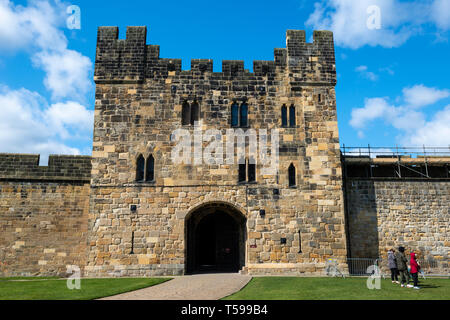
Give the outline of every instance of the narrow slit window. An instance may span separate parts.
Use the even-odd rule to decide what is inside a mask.
[[[288,171],[289,179],[289,187],[297,186],[296,185],[296,170],[294,165],[292,163],[289,167]]]
[[[231,108],[231,126],[234,127],[235,127],[239,126],[239,106],[237,104],[233,104]]]
[[[132,231],[131,240],[131,249],[130,254],[134,254],[134,231]]]
[[[283,127],[287,127],[288,122],[287,117],[287,109],[286,105],[283,105],[281,109],[282,126]]]
[[[299,239],[299,252],[297,253],[302,253],[302,245],[301,236],[301,232],[299,229],[298,233]]]
[[[151,182],[154,181],[155,176],[154,173],[154,157],[151,155],[150,155],[147,160],[147,167],[146,180],[147,182]]]
[[[295,127],[296,125],[296,116],[295,107],[293,106],[292,105],[289,109],[289,119],[290,127]]]
[[[248,105],[244,103],[244,104],[241,105],[240,114],[240,126],[243,127],[247,127],[248,125]]]
[[[189,125],[191,121],[191,110],[190,106],[188,102],[184,102],[182,106],[182,125]]]
[[[200,115],[200,111],[198,103],[195,101],[191,106],[191,119],[190,121],[191,125],[195,125],[195,122],[198,121],[199,121]]]
[[[251,159],[248,164],[248,182],[255,182],[256,180],[256,165],[254,160],[252,159]]]
[[[245,182],[246,180],[246,165],[245,161],[241,160],[240,162],[239,160],[238,177],[238,181],[241,182]]]
[[[137,160],[136,175],[136,181],[140,182],[144,181],[144,176],[145,160],[143,156],[141,155],[140,154]]]

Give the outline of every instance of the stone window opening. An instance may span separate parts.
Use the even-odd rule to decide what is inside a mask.
[[[299,241],[299,249],[298,253],[302,253],[302,247],[301,234],[301,230],[298,231]]]
[[[141,153],[137,158],[136,167],[136,181],[138,182],[142,182],[144,181],[145,173],[145,160]]]
[[[234,127],[238,127],[239,125],[239,106],[235,103],[234,102],[231,108],[231,126]]]
[[[239,161],[238,168],[238,182],[242,183],[245,182],[246,182],[246,160],[242,159]]]
[[[186,101],[185,100],[182,106],[182,124],[183,126],[188,125],[190,125],[191,119],[191,109],[189,103]]]
[[[251,160],[245,159],[246,160],[241,159],[239,162],[238,182],[241,183],[255,183],[256,181],[256,163],[252,157]]]
[[[243,127],[248,127],[248,105],[245,103],[244,102],[241,106],[240,111],[240,126]]]
[[[195,122],[200,120],[200,110],[199,105],[197,101],[194,101],[191,105],[191,116],[190,123],[191,125],[195,125]]]
[[[146,174],[145,181],[148,182],[154,182],[155,178],[154,165],[154,159],[153,155],[151,155],[147,158],[146,167]]]
[[[195,125],[195,122],[200,120],[200,108],[198,102],[195,100],[194,102],[190,104],[186,101],[185,100],[182,106],[182,125],[184,126]]]
[[[131,242],[131,250],[129,254],[132,255],[130,254],[134,254],[134,231],[132,231]]]
[[[154,158],[152,154],[146,160],[142,154],[140,154],[137,159],[136,164],[136,181],[139,182],[154,182],[155,178],[154,162]]]
[[[289,126],[291,127],[295,127],[296,125],[296,113],[295,106],[293,105],[291,105],[289,109]]]
[[[284,104],[281,108],[281,126],[284,127],[288,127],[295,128],[296,126],[296,110],[294,105],[292,104],[289,108],[289,115],[288,113],[288,109],[286,105]]]
[[[251,183],[256,182],[256,163],[254,159],[252,157],[248,162],[248,182]]]
[[[287,127],[288,125],[287,109],[286,105],[283,105],[281,109],[282,126],[283,127]]]
[[[237,103],[233,103],[231,107],[231,126],[234,127],[247,127],[249,126],[248,121],[248,106],[245,102],[240,105],[240,107]]]
[[[288,173],[289,187],[295,187],[296,185],[296,169],[294,165],[294,164],[291,163],[290,167],[289,165]]]

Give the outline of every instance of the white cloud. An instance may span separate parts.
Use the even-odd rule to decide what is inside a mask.
[[[368,69],[368,67],[363,65],[360,66],[358,66],[358,67],[354,69],[359,72],[367,71]]]
[[[450,29],[450,1],[448,0],[435,0],[432,6],[432,16],[438,27],[443,30],[446,30]]]
[[[377,81],[378,79],[378,75],[370,71],[368,71],[368,67],[364,65],[362,65],[358,67],[354,70],[361,74],[364,78],[368,79],[371,81]]]
[[[54,99],[58,99],[68,97],[82,99],[83,95],[88,92],[91,86],[91,82],[87,80],[89,77],[89,73],[92,64],[89,58],[86,57],[76,51],[66,49],[61,52],[52,52],[44,51],[36,54],[33,60],[36,65],[41,67],[47,73],[44,82],[46,88],[50,90]]]
[[[75,102],[57,103],[49,106],[43,97],[36,93],[25,89],[15,90],[11,90],[6,87],[0,87],[0,113],[3,115],[0,118],[0,152],[21,153],[38,153],[42,155],[44,161],[48,158],[48,154],[52,153],[57,154],[80,154],[80,150],[67,145],[68,140],[75,138],[89,140],[91,137],[93,122],[93,112],[87,109],[83,106]]]
[[[62,139],[67,139],[71,137],[68,129],[78,130],[82,132],[91,130],[94,121],[93,112],[76,102],[69,102],[63,103],[57,103],[50,106],[45,112],[45,118],[48,124],[52,126],[56,133],[60,135]]]
[[[67,46],[67,40],[63,32],[58,28],[64,25],[65,17],[65,7],[61,2],[57,1],[50,2],[45,0],[37,1],[29,1],[29,6],[25,7],[20,5],[16,5],[8,0],[0,0],[0,48],[4,50],[31,49],[64,50]]]
[[[403,88],[403,104],[397,106],[390,103],[388,98],[374,98],[366,99],[364,107],[353,109],[350,124],[353,128],[357,129],[357,133],[360,138],[364,137],[364,129],[373,121],[378,120],[382,120],[388,125],[398,130],[400,140],[403,145],[414,146],[420,146],[424,145],[433,146],[445,146],[450,145],[450,105],[435,114],[431,120],[427,122],[427,117],[425,113],[417,110],[418,108],[428,106],[450,96],[449,91],[426,87],[423,85],[417,85],[410,88]]]
[[[389,105],[386,98],[371,98],[365,100],[365,106],[362,108],[357,108],[352,110],[352,117],[350,121],[351,126],[358,129],[363,129],[369,122],[378,118],[383,118],[391,113],[395,111],[395,107]],[[361,133],[358,134],[361,136]]]
[[[409,133],[410,132],[425,124],[425,119],[426,117],[424,113],[412,110],[410,107],[401,106],[399,107],[394,107],[393,112],[385,117],[387,121],[395,128]]]
[[[395,74],[394,70],[390,67],[382,67],[384,68],[380,68],[379,71],[381,72],[385,72],[390,75],[393,76]]]
[[[30,53],[35,66],[43,69],[46,73],[45,86],[52,94],[53,99],[69,98],[83,100],[83,96],[92,88],[92,82],[89,76],[92,69],[92,63],[89,58],[75,51],[68,49],[68,41],[62,30],[65,26],[66,16],[66,5],[59,1],[38,0],[30,1],[27,7],[16,5],[8,0],[0,0],[0,52],[13,52],[17,50],[25,50]]]
[[[23,153],[41,153],[41,163],[45,163],[49,154],[72,154],[89,153],[89,148],[82,146],[92,139],[93,113],[80,103],[85,101],[85,96],[93,86],[90,77],[92,63],[89,58],[76,51],[68,49],[68,41],[63,31],[66,21],[66,4],[58,0],[30,0],[26,6],[17,5],[8,0],[0,0],[0,54],[11,54],[21,51],[28,53],[35,67],[40,68],[45,72],[44,85],[50,91],[52,98],[51,104],[40,94],[23,88],[19,90],[13,90],[0,83],[0,152]],[[73,145],[82,145],[81,150]]]
[[[442,99],[450,96],[450,90],[441,90],[434,88],[429,88],[422,85],[416,85],[412,87],[408,88],[404,88],[403,91],[404,98],[406,102],[410,106],[414,108],[418,108],[424,106],[432,104]]]
[[[0,0],[0,49],[4,50],[7,49],[14,49],[25,46],[29,41],[31,39],[32,35],[27,32],[18,16],[14,11],[12,7],[12,3],[7,0]]]
[[[366,45],[373,46],[380,46],[389,48],[401,46],[411,37],[419,33],[426,23],[434,24],[441,30],[449,30],[448,10],[444,13],[440,12],[449,6],[448,0],[420,1],[419,0],[404,2],[397,0],[325,0],[315,4],[315,9],[308,19],[305,25],[318,29],[333,30],[336,44],[340,46],[356,49]],[[368,28],[367,22],[373,16],[372,12],[368,13],[367,9],[375,4],[380,10],[380,20],[381,24],[380,29]]]
[[[361,130],[360,129],[357,133],[358,137],[361,139],[363,139],[365,136],[364,132]]]
[[[433,119],[426,123],[420,127],[411,135],[403,138],[405,144],[423,146],[421,145],[430,146],[445,147],[450,146],[450,105],[449,105],[434,115]]]

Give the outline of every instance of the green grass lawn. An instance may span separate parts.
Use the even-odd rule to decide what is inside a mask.
[[[224,299],[225,300],[423,300],[450,300],[450,279],[432,279],[420,280],[419,284],[420,290],[416,290],[411,288],[403,288],[397,284],[393,284],[390,279],[381,280],[381,290],[368,290],[366,283],[368,278],[313,278],[291,277],[255,277],[242,290]]]
[[[162,283],[171,279],[168,278],[126,278],[104,279],[81,279],[81,290],[69,290],[66,284],[66,280],[56,280],[58,279],[43,280],[43,278],[35,278],[32,280],[29,278],[2,278],[0,281],[0,300],[89,300],[118,294],[148,287]],[[8,279],[19,280],[31,280],[29,281],[8,281]]]

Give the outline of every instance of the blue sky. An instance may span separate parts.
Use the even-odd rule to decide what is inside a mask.
[[[273,48],[285,46],[285,33],[287,29],[305,29],[309,38],[315,29],[333,30],[335,36],[338,83],[336,88],[339,126],[341,143],[350,146],[378,146],[382,147],[403,146],[450,146],[450,43],[450,0],[409,1],[389,0],[333,0],[313,1],[287,0],[276,3],[272,1],[131,1],[80,1],[66,2],[50,0],[32,1],[0,1],[0,152],[41,153],[45,159],[47,154],[91,154],[94,96],[93,69],[95,58],[97,26],[118,26],[123,39],[127,25],[146,25],[148,29],[148,43],[161,45],[161,57],[183,59],[183,69],[189,69],[191,58],[214,58],[214,70],[221,71],[221,60],[235,59],[244,60],[247,69],[252,69],[253,60],[273,60]],[[77,5],[81,10],[81,30],[68,30],[66,22],[68,5]],[[380,23],[379,28],[367,27],[367,20]],[[368,8],[375,5],[380,11],[374,11]]]

